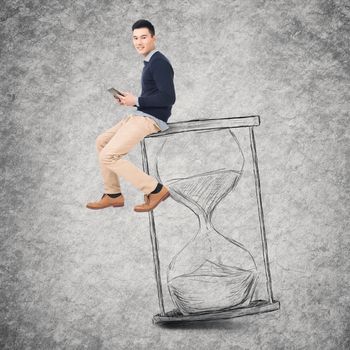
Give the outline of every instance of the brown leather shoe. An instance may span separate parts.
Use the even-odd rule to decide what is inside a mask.
[[[134,206],[134,211],[139,212],[147,212],[153,210],[160,202],[165,200],[166,199],[170,196],[170,193],[167,188],[163,185],[163,187],[160,192],[159,192],[155,194],[144,195],[145,203],[138,205]]]
[[[100,200],[96,202],[91,202],[86,205],[87,208],[92,209],[103,209],[111,206],[114,207],[123,207],[124,205],[124,198],[122,194],[119,196],[115,198],[112,198],[106,194],[104,194]]]

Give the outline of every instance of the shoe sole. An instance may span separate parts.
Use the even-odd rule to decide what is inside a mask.
[[[115,204],[117,205],[113,205],[113,207],[122,207],[125,205],[123,204]]]
[[[104,209],[110,207],[122,207],[125,205],[123,204],[121,205],[119,204],[115,205],[111,205],[102,207],[92,207],[86,206],[86,208],[94,210]]]
[[[148,212],[154,210],[161,202],[166,200],[170,195],[170,192],[167,192],[154,207],[150,209],[135,209],[134,207],[134,211],[137,212]]]

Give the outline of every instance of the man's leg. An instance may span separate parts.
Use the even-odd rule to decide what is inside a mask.
[[[101,173],[103,179],[104,189],[104,194],[110,194],[121,193],[120,182],[117,174],[111,170],[103,163],[99,161]],[[114,126],[98,136],[96,140],[96,145],[98,156],[103,149],[117,132],[125,123],[128,118],[128,116],[120,121]]]
[[[104,185],[104,193],[101,199],[97,201],[87,203],[87,208],[92,209],[103,209],[111,206],[116,207],[124,207],[124,198],[121,192],[119,178],[115,173],[99,162]],[[96,146],[98,155],[108,143],[118,130],[125,124],[127,117],[125,117],[114,126],[98,136],[96,140]]]
[[[107,169],[117,175],[115,179],[121,176],[145,194],[148,194],[154,190],[158,183],[156,179],[142,171],[129,161],[123,158],[129,151],[145,137],[150,134],[160,131],[160,130],[156,123],[150,118],[139,116],[128,116],[109,141],[101,150],[99,154],[99,160],[102,168],[105,172],[106,179],[111,179],[110,175],[111,174],[104,170]],[[117,189],[116,186],[112,189]]]

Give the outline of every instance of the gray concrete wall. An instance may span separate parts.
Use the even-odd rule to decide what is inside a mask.
[[[349,307],[349,129],[347,121],[349,108],[349,3],[340,0],[282,1],[175,1],[39,1],[5,1],[0,4],[1,160],[0,347],[4,349],[295,349],[346,349],[350,348]],[[169,57],[174,67],[177,98],[171,121],[259,114],[263,122],[256,130],[274,293],[282,306],[279,312],[213,323],[193,324],[187,327],[162,328],[151,324],[152,315],[158,312],[147,217],[133,212],[132,207],[144,199],[138,191],[123,183],[127,204],[123,209],[92,212],[85,208],[86,202],[101,197],[102,187],[95,151],[95,137],[129,112],[116,105],[105,90],[111,86],[139,93],[140,89],[140,73],[143,65],[131,42],[131,24],[139,18],[147,18],[154,23],[158,37],[158,48]],[[170,199],[156,213],[159,218],[176,217]],[[168,231],[160,246],[166,249],[176,242],[176,231]],[[140,148],[136,148],[128,157],[141,167]]]

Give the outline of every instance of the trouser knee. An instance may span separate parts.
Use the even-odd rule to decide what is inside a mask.
[[[102,149],[99,154],[99,162],[105,165],[110,165],[113,163],[114,163],[123,157],[123,154],[121,154],[117,152],[112,153],[108,152],[106,152]]]
[[[106,144],[107,143],[103,134],[100,134],[96,139],[96,143],[95,141],[97,151],[99,152],[103,149]]]

